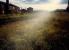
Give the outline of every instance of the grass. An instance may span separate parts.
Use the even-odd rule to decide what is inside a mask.
[[[4,15],[0,15],[0,25],[1,25],[13,22],[23,20],[31,19],[33,15],[34,14],[28,13],[24,13],[26,14],[15,14],[11,15],[13,14]]]

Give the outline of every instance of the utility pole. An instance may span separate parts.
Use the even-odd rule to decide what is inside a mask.
[[[9,14],[9,0],[6,0],[5,10],[5,14]]]
[[[68,1],[68,5],[66,11],[69,12],[69,0]]]

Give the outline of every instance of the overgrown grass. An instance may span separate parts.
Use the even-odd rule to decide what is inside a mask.
[[[21,21],[33,18],[33,13],[25,13],[23,14],[10,14],[4,15],[0,15],[0,25],[1,25],[13,22],[23,20]]]

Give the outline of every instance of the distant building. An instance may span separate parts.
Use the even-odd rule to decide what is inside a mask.
[[[19,13],[20,12],[20,8],[18,6],[11,4],[9,4],[9,13],[13,14],[14,13]],[[1,1],[0,2],[0,14],[5,14],[6,8],[6,3]]]
[[[28,7],[30,8],[27,8],[28,13],[29,12],[33,12],[33,8],[32,7]]]
[[[21,13],[27,13],[27,10],[25,9],[21,9]]]
[[[21,9],[21,13],[29,13],[33,12],[33,8],[32,7],[28,7],[30,8],[27,8],[27,10],[25,9]]]

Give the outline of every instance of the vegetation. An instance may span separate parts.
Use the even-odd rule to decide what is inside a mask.
[[[45,40],[47,41],[48,45],[48,50],[69,50],[68,46],[69,42],[68,44],[69,40],[68,42],[69,38],[69,25],[68,27],[69,23],[69,14],[65,12],[56,12],[54,16],[55,16],[48,25],[48,35]]]

